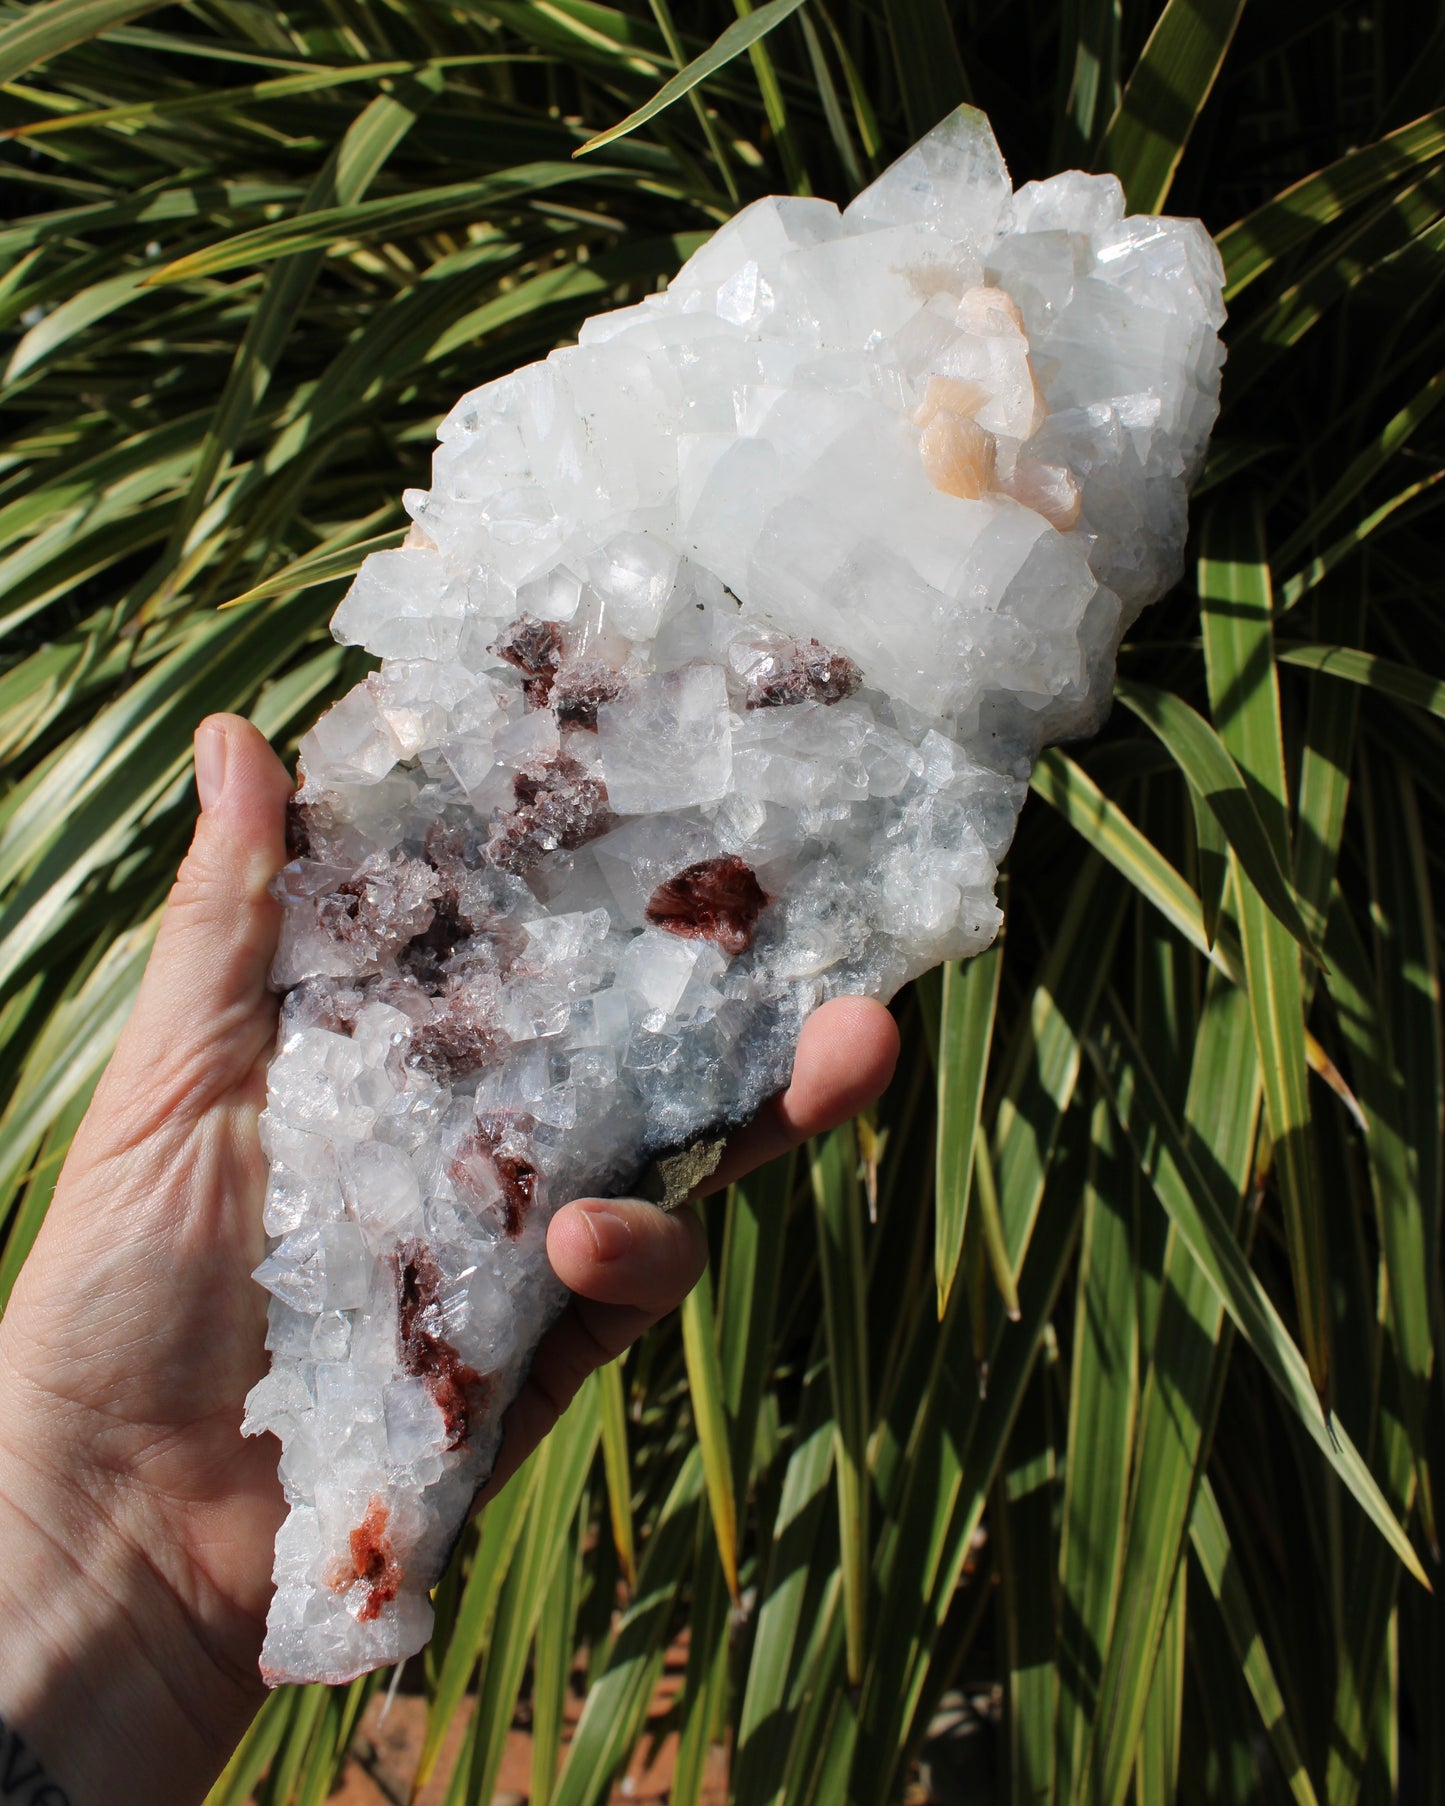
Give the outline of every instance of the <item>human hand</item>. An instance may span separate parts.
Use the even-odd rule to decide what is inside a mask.
[[[195,746],[201,820],[170,899],[134,1009],[67,1159],[48,1215],[0,1326],[0,1527],[8,1557],[0,1576],[0,1708],[76,1803],[201,1799],[263,1697],[256,1666],[270,1591],[272,1544],[283,1510],[273,1441],[239,1436],[244,1396],[264,1371],[265,1296],[248,1277],[265,1253],[260,1206],[265,1177],[257,1130],[277,1007],[266,983],[280,916],[266,884],[283,862],[287,774],[258,731],[234,715],[203,722]],[[642,1202],[583,1200],[559,1210],[548,1231],[548,1256],[576,1297],[539,1349],[530,1380],[510,1412],[494,1491],[554,1423],[584,1378],[678,1304],[703,1270],[706,1237],[690,1208],[668,1215]],[[845,1119],[883,1090],[897,1054],[896,1028],[881,1005],[851,998],[824,1007],[804,1028],[791,1087],[733,1142],[716,1184]]]

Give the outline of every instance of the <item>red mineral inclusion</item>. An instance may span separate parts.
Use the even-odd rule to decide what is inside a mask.
[[[454,1346],[434,1333],[440,1319],[439,1302],[442,1273],[427,1247],[414,1239],[402,1245],[394,1259],[397,1272],[401,1364],[407,1373],[422,1380],[445,1418],[446,1448],[454,1449],[465,1443],[472,1409],[484,1408],[491,1385],[487,1377],[462,1361]]]
[[[523,690],[534,707],[546,705],[561,657],[562,637],[560,629],[555,622],[546,622],[524,615],[503,630],[492,650],[524,674]]]
[[[771,900],[761,887],[752,868],[734,854],[692,864],[656,888],[646,907],[646,921],[681,937],[710,939],[731,957],[741,954],[751,946],[758,917]]]
[[[373,1494],[361,1524],[349,1533],[350,1560],[337,1562],[325,1578],[334,1591],[344,1592],[354,1585],[361,1585],[366,1591],[356,1615],[360,1622],[374,1621],[398,1593],[402,1575],[387,1532],[389,1509],[383,1500]]]

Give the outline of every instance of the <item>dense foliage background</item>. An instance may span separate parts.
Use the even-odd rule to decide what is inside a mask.
[[[1230,363],[1185,586],[1144,618],[1121,657],[1120,707],[1098,744],[1045,759],[1009,865],[1007,935],[991,953],[900,998],[906,1059],[880,1110],[710,1207],[715,1264],[684,1313],[598,1381],[463,1545],[424,1665],[430,1774],[447,1725],[468,1718],[446,1799],[487,1802],[519,1694],[531,1702],[535,1806],[601,1802],[642,1729],[666,1647],[689,1629],[675,1803],[696,1800],[709,1744],[725,1739],[739,1806],[938,1801],[1380,1801],[1445,1795],[1445,1627],[1437,1539],[1442,1454],[1440,877],[1445,649],[1438,522],[1445,368],[1445,14],[1436,0],[873,0],[477,0],[52,0],[0,6],[0,321],[0,1095],[0,1297],[9,1290],[134,986],[193,816],[189,732],[208,709],[247,711],[282,749],[363,669],[325,625],[364,549],[400,535],[402,488],[425,483],[434,424],[459,392],[565,341],[585,313],[652,289],[740,200],[784,188],[844,197],[959,100],[988,110],[1018,181],[1073,164],[1118,170],[1135,207],[1202,214],[1229,272]],[[320,1802],[380,1677],[274,1695],[212,1798]],[[741,17],[770,31],[637,131],[572,160]],[[558,1759],[566,1689],[587,1688],[570,1755]]]

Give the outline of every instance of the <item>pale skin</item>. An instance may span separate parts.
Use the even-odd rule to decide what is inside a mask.
[[[201,811],[133,1011],[63,1169],[50,1210],[0,1328],[0,1712],[72,1805],[201,1801],[264,1697],[256,1666],[269,1597],[272,1542],[283,1511],[272,1438],[241,1439],[244,1395],[264,1371],[265,1295],[247,1277],[265,1254],[260,1205],[265,1176],[257,1129],[278,1006],[266,980],[279,920],[266,883],[284,861],[284,810],[291,779],[260,734],[237,716],[213,716],[197,730],[196,772]],[[582,1199],[560,1209],[548,1228],[548,1257],[576,1299],[542,1344],[527,1385],[508,1413],[503,1453],[483,1504],[557,1420],[583,1380],[680,1303],[706,1263],[705,1232],[691,1208],[669,1215],[639,1201]],[[818,1011],[802,1032],[792,1082],[730,1146],[713,1188],[852,1115],[883,1091],[899,1050],[890,1013],[870,1000],[841,998]]]

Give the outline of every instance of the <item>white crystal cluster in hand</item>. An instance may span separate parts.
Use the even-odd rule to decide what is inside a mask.
[[[548,1215],[567,1198],[630,1188],[649,1161],[744,1120],[785,1081],[806,1014],[839,992],[887,997],[934,962],[979,952],[998,929],[994,883],[1041,743],[1093,729],[1106,712],[1120,632],[1179,572],[1188,498],[1218,406],[1221,265],[1197,222],[1125,216],[1117,181],[1073,172],[1014,191],[986,121],[958,111],[841,212],[826,200],[768,198],[746,208],[696,253],[664,293],[586,322],[578,344],[464,396],[440,426],[431,490],[406,497],[415,524],[404,547],[368,558],[333,624],[382,663],[304,738],[276,982],[287,991],[265,1118],[271,1372],[250,1395],[245,1430],[279,1435],[287,1500],[263,1668],[269,1680],[341,1680],[419,1649],[432,1623],[428,1595],[499,1448],[502,1417],[563,1297],[544,1256]]]

